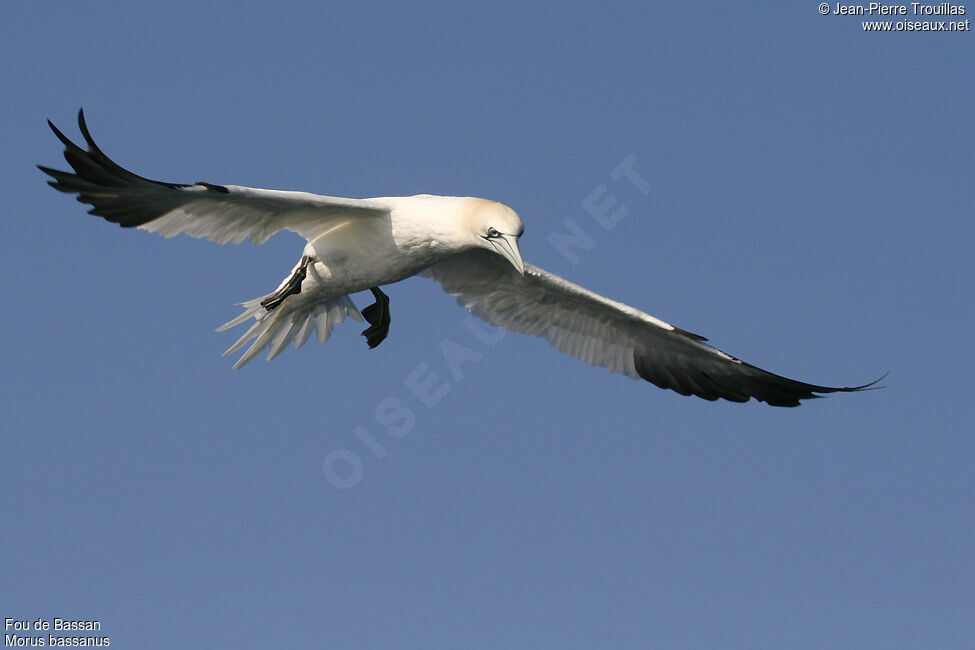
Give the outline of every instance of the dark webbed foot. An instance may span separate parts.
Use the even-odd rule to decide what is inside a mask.
[[[311,260],[311,256],[303,255],[298,266],[283,286],[262,300],[261,304],[267,311],[271,311],[281,304],[289,295],[301,293],[301,285],[307,274],[307,267]]]
[[[370,289],[376,299],[375,303],[363,309],[360,314],[372,325],[361,333],[366,337],[369,348],[375,348],[387,337],[391,321],[389,307],[389,298],[377,286]]]

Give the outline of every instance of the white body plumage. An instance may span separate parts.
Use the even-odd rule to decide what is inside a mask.
[[[315,330],[322,342],[344,318],[368,319],[373,326],[363,332],[372,348],[384,339],[389,328],[388,299],[378,288],[418,274],[436,280],[464,306],[493,325],[545,338],[557,348],[588,363],[685,394],[743,402],[753,397],[773,405],[793,406],[820,393],[857,391],[872,385],[839,388],[809,384],[776,375],[739,360],[704,343],[704,339],[626,305],[615,302],[522,261],[517,241],[524,230],[519,216],[506,205],[485,199],[426,195],[357,199],[199,182],[189,185],[152,181],[125,170],[102,153],[89,134],[82,112],[78,121],[88,149],[81,149],[48,122],[65,147],[64,156],[75,173],[41,167],[57,190],[78,194],[78,199],[93,206],[90,212],[125,227],[136,227],[170,237],[183,233],[221,243],[251,241],[258,245],[280,230],[294,231],[307,240],[301,260],[275,292],[245,303],[243,313],[218,329],[222,330],[254,320],[249,330],[224,354],[230,354],[250,344],[235,365],[237,369],[266,349],[270,360],[292,342],[299,348]],[[378,302],[360,313],[348,295],[370,288]]]

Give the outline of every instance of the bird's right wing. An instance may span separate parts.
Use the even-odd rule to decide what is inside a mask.
[[[65,146],[64,156],[74,173],[38,166],[54,179],[48,183],[62,192],[78,194],[78,201],[92,205],[90,212],[125,227],[136,227],[170,237],[182,232],[197,238],[205,238],[218,243],[239,243],[248,239],[259,245],[280,230],[294,231],[310,241],[327,232],[343,219],[389,215],[389,208],[380,200],[330,197],[305,192],[279,191],[210,183],[178,184],[149,180],[122,168],[106,156],[93,141],[86,125],[83,112],[79,112],[79,126],[88,148],[82,149],[67,138],[49,121],[50,127]]]
[[[644,379],[660,387],[710,400],[721,398],[741,403],[753,398],[778,406],[798,406],[799,400],[819,397],[815,393],[852,392],[873,385],[840,388],[808,384],[770,373],[705,344],[705,338],[680,329],[638,310],[594,293],[535,266],[526,264],[524,275],[519,274],[509,263],[493,253],[479,249],[450,257],[422,273],[441,284],[446,292],[457,297],[459,303],[490,324],[518,332],[544,337],[555,347],[590,364],[637,379]]]

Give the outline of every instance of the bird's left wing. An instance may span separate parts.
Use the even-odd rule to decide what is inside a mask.
[[[182,232],[197,238],[206,238],[218,243],[239,243],[248,238],[258,245],[280,230],[294,231],[310,241],[334,228],[338,219],[385,216],[390,210],[381,200],[330,197],[303,192],[281,191],[200,182],[193,184],[174,184],[146,179],[119,166],[105,155],[94,142],[85,123],[83,112],[79,112],[79,126],[88,148],[83,149],[72,142],[49,121],[50,127],[65,146],[64,156],[74,173],[38,166],[54,179],[48,183],[62,192],[78,194],[78,200],[93,206],[89,212],[125,227],[136,227],[170,237]]]
[[[808,384],[776,375],[744,362],[703,343],[707,339],[675,327],[638,310],[594,293],[528,263],[523,276],[498,256],[479,249],[451,257],[427,269],[423,274],[441,284],[447,293],[457,296],[459,303],[490,324],[514,331],[543,337],[560,350],[593,365],[687,395],[696,395],[708,400],[725,399],[742,403],[752,397],[776,406],[798,406],[799,400],[818,397],[815,393],[852,392],[872,385],[840,388]]]

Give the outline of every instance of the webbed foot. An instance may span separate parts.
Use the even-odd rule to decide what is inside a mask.
[[[362,316],[370,323],[370,327],[362,331],[362,335],[366,337],[369,348],[375,348],[387,337],[391,321],[389,307],[389,297],[377,287],[370,289],[376,299],[375,303],[361,310]]]
[[[307,273],[307,267],[312,258],[303,254],[298,266],[283,286],[262,300],[260,304],[268,311],[271,311],[281,304],[289,295],[301,293],[301,285],[305,278]]]

